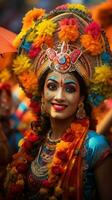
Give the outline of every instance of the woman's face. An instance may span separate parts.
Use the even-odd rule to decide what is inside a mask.
[[[45,82],[43,95],[43,99],[45,107],[45,111],[48,113],[51,118],[60,119],[66,119],[74,116],[75,111],[76,112],[80,99],[80,87],[78,81],[74,76],[74,75],[68,73],[64,74],[62,74],[58,72],[52,72],[47,75]]]

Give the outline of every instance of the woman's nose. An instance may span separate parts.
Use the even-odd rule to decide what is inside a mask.
[[[65,99],[64,95],[63,88],[59,88],[57,91],[57,93],[55,97],[55,100],[60,101],[64,101]]]

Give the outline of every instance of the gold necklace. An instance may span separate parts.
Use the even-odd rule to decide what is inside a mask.
[[[34,175],[39,179],[46,179],[44,178],[48,177],[48,164],[52,161],[54,153],[55,153],[55,151],[57,143],[59,143],[60,139],[56,140],[53,140],[50,138],[51,132],[50,130],[47,135],[46,140],[44,145],[40,147],[38,154],[38,155],[35,160],[31,163],[31,170]]]

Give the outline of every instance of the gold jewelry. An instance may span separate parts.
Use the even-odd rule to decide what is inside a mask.
[[[82,119],[86,117],[86,113],[84,107],[84,103],[82,102],[80,102],[78,106],[78,109],[76,113],[76,118],[78,119]]]

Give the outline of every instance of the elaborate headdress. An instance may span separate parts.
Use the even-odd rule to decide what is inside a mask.
[[[76,71],[82,76],[84,80],[88,85],[90,89],[90,93],[89,97],[91,102],[95,104],[106,97],[112,96],[111,85],[112,87],[112,82],[111,80],[112,76],[111,57],[108,44],[104,32],[102,32],[100,25],[93,21],[87,9],[83,5],[77,4],[66,4],[56,8],[47,15],[43,9],[38,9],[34,8],[33,10],[29,11],[23,19],[23,26],[21,31],[14,42],[14,43],[19,49],[19,54],[15,60],[14,59],[13,69],[18,78],[21,85],[28,96],[32,98],[33,97],[38,96],[38,87],[39,81],[45,71],[49,69],[58,71],[62,73]]]

